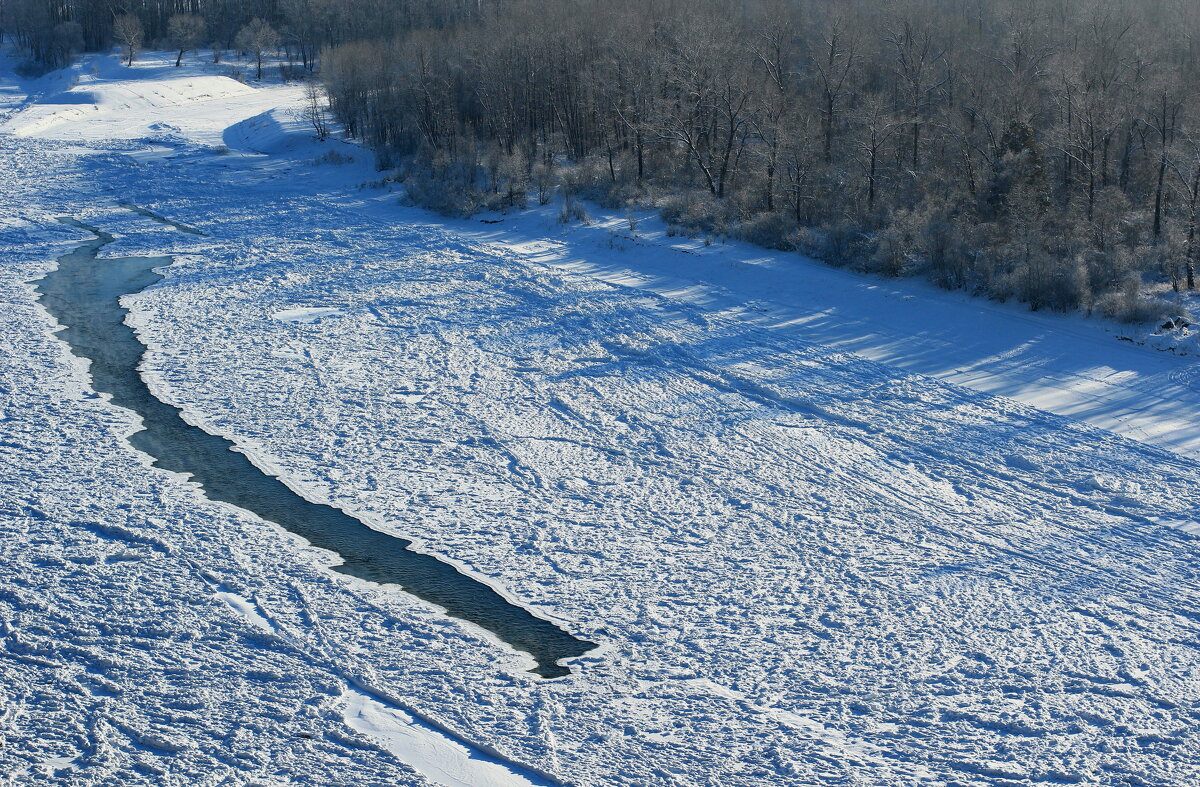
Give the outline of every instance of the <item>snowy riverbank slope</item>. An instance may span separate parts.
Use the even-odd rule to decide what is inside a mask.
[[[774,303],[756,317],[724,295],[734,278],[663,294],[672,279],[607,281],[655,256],[633,241],[593,242],[590,229],[540,245],[503,226],[442,222],[362,183],[375,176],[353,146],[306,142],[295,88],[265,86],[215,99],[126,109],[99,130],[84,115],[20,134],[25,120],[54,110],[15,103],[0,142],[3,354],[0,579],[0,774],[31,784],[51,773],[78,784],[545,782],[532,768],[577,785],[1187,783],[1200,778],[1200,604],[1196,462],[1021,403],[916,374],[898,344],[894,363],[880,364],[773,322]],[[93,395],[26,284],[83,237],[52,219],[71,214],[119,236],[106,253],[176,253],[164,283],[129,300],[134,322],[150,348],[144,371],[157,392],[316,500],[329,501],[446,557],[603,648],[566,679],[542,682],[527,673],[528,661],[400,593],[358,585],[320,569],[330,559],[250,517],[210,503],[184,481],[154,469],[120,441],[131,420]],[[121,68],[99,59],[86,90],[161,93],[169,68]],[[189,236],[118,206],[126,200],[209,233]],[[697,255],[708,270],[749,264],[714,252]],[[928,311],[949,302],[914,289]]]

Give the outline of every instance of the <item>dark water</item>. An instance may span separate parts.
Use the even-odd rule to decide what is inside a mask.
[[[94,233],[98,238],[59,258],[58,268],[37,283],[41,303],[65,328],[58,333],[77,356],[89,360],[94,389],[111,395],[112,403],[138,413],[145,428],[128,438],[134,447],[152,457],[156,467],[190,475],[210,499],[232,504],[278,524],[319,547],[338,553],[345,561],[333,570],[372,582],[397,585],[413,595],[444,608],[452,616],[477,625],[517,649],[532,654],[538,665],[534,672],[548,679],[570,674],[559,662],[591,651],[596,645],[573,637],[553,624],[505,600],[491,588],[462,574],[445,562],[407,549],[411,542],[376,531],[340,510],[305,500],[272,476],[266,475],[234,449],[234,443],[185,423],[179,410],[155,398],[137,371],[145,348],[124,321],[126,313],[119,305],[119,297],[139,291],[163,278],[151,269],[170,264],[171,257],[132,257],[97,259],[98,251],[114,238],[71,219],[65,222]]]

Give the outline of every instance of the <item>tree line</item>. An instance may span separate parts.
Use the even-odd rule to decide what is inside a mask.
[[[614,206],[654,204],[679,230],[712,238],[735,237],[889,275],[925,274],[941,286],[1026,302],[1034,309],[1099,309],[1123,319],[1150,319],[1180,307],[1172,293],[1196,287],[1200,135],[1195,93],[1200,75],[1200,15],[1188,0],[511,0],[454,24],[340,44],[323,55],[321,71],[332,110],[348,131],[378,149],[385,165],[402,164],[409,194],[422,203],[453,213],[514,206],[557,189]]]
[[[565,215],[583,215],[575,198],[592,198],[609,207],[656,206],[676,230],[715,240],[734,237],[888,275],[925,275],[941,286],[1026,302],[1034,309],[1097,310],[1126,319],[1150,319],[1181,308],[1173,293],[1194,290],[1200,247],[1200,119],[1195,100],[1200,74],[1200,19],[1191,0],[0,0],[0,29],[30,56],[59,66],[74,51],[150,42],[183,54],[193,47],[256,53],[276,48],[301,71],[319,71],[333,115],[403,177],[412,200],[452,214],[513,207],[563,194]]]
[[[124,45],[129,36],[127,28],[136,21],[144,43],[171,50],[177,40],[171,21],[186,16],[203,21],[204,31],[196,45],[218,51],[238,49],[238,35],[256,20],[277,30],[279,46],[288,60],[312,70],[322,49],[359,39],[395,37],[415,28],[427,29],[457,25],[477,14],[480,0],[0,0],[0,30],[33,61],[49,68],[65,65],[73,54],[83,51],[100,51],[117,44]]]

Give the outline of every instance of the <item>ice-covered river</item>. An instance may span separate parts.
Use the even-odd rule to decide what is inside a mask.
[[[278,524],[316,546],[337,553],[343,561],[335,570],[364,580],[403,587],[409,593],[445,609],[451,616],[483,628],[514,648],[531,654],[538,665],[533,672],[550,679],[570,673],[564,661],[582,655],[595,647],[509,601],[487,584],[465,575],[443,560],[408,549],[411,542],[374,529],[339,509],[305,500],[276,478],[261,472],[232,442],[187,423],[180,410],[156,398],[137,371],[145,348],[125,321],[126,311],[119,302],[123,295],[135,293],[163,279],[154,269],[171,263],[171,257],[126,257],[98,258],[99,251],[115,238],[72,219],[62,220],[97,236],[59,259],[57,268],[37,283],[41,303],[63,327],[58,335],[69,344],[74,354],[90,362],[90,374],[95,391],[110,395],[112,403],[139,414],[143,428],[129,437],[130,444],[151,457],[156,467],[190,476],[210,499],[234,505]]]

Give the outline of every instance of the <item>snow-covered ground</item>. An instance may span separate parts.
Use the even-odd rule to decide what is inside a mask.
[[[619,785],[1192,783],[1200,778],[1200,530],[1194,361],[1117,341],[1101,323],[1033,314],[900,283],[858,277],[789,256],[669,238],[650,216],[561,228],[550,210],[457,223],[401,206],[354,145],[309,140],[299,87],[241,85],[210,66],[122,65],[93,56],[67,74],[0,85],[0,252],[0,452],[0,772],[16,783],[138,784],[538,784]],[[309,495],[412,539],[602,648],[554,682],[530,676],[528,660],[404,594],[324,571],[332,559],[252,516],[210,502],[184,479],[156,470],[122,441],[133,420],[94,395],[28,284],[85,237],[53,219],[70,214],[119,237],[105,253],[176,254],[164,283],[128,299],[133,322],[150,348],[143,371],[156,392]],[[184,233],[120,206],[126,201],[207,233]]]

